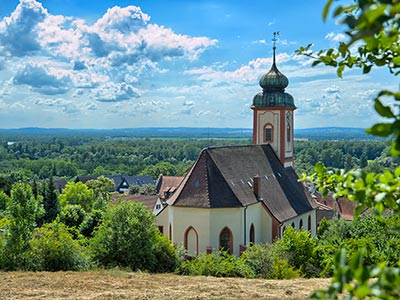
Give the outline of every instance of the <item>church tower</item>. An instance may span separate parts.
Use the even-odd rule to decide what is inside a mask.
[[[259,83],[263,91],[257,94],[253,98],[253,102],[251,108],[253,111],[253,144],[270,144],[285,167],[294,167],[294,110],[296,109],[293,97],[289,94],[285,92],[285,88],[288,86],[289,82],[287,77],[279,71],[276,65],[275,56],[277,36],[280,33],[274,32],[273,44],[273,63],[270,71],[265,74],[260,78]]]

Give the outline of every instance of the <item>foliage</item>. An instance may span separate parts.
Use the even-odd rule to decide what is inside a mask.
[[[253,278],[255,275],[253,271],[249,265],[245,263],[243,259],[237,258],[233,255],[230,254],[225,251],[220,251],[217,253],[207,254],[203,253],[191,260],[187,260],[183,261],[178,271],[181,274],[195,276],[201,275],[205,276],[226,277],[238,277]]]
[[[44,212],[44,214],[42,220],[43,223],[50,223],[54,220],[56,219],[60,212],[60,207],[58,199],[58,195],[55,189],[54,182],[52,177],[50,177],[50,178],[45,185],[44,185],[42,194],[43,198],[42,201]]]
[[[297,52],[314,58],[313,67],[321,63],[336,68],[338,77],[342,77],[343,71],[347,68],[361,68],[364,73],[369,73],[373,67],[377,67],[386,66],[393,75],[400,75],[400,30],[399,25],[400,17],[400,6],[396,0],[359,0],[352,4],[336,7],[333,12],[333,16],[340,19],[339,22],[346,27],[345,32],[348,37],[348,42],[340,42],[337,48],[333,48],[326,50],[321,50],[316,53],[311,52],[312,43],[306,47],[301,47]],[[385,96],[392,98],[396,101],[400,101],[400,91],[395,91],[381,90],[375,100],[375,109],[380,116],[391,120],[391,123],[377,123],[367,131],[373,135],[386,137],[392,135],[394,139],[392,146],[392,154],[396,155],[400,155],[400,111],[396,112],[389,105],[384,105],[382,100]],[[325,6],[323,16],[325,20],[327,18],[334,0],[328,0]]]
[[[78,241],[74,240],[64,224],[56,221],[55,222],[46,224],[42,227],[36,229],[30,242],[31,249],[28,254],[28,268],[35,271],[62,271],[70,270],[75,271],[85,269],[88,267],[88,259],[85,257],[83,248]]]
[[[315,58],[313,65],[321,63],[336,68],[340,78],[345,68],[361,68],[364,73],[369,73],[373,67],[386,66],[392,74],[396,76],[400,74],[400,4],[393,0],[360,0],[350,4],[336,6],[333,12],[333,16],[340,19],[340,23],[346,27],[345,31],[349,38],[348,42],[340,42],[337,48],[319,51],[315,54],[310,50],[311,44],[298,50],[299,53]],[[317,291],[311,297],[315,299],[338,299],[340,294],[346,299],[400,299],[400,266],[388,267],[384,261],[374,266],[366,267],[366,260],[374,260],[373,256],[366,257],[365,248],[354,253],[350,262],[347,259],[345,249],[338,252],[335,258],[333,282],[326,291]],[[328,173],[324,165],[320,164],[316,166],[317,184],[325,193],[332,191],[357,203],[355,214],[357,217],[364,209],[372,209],[379,219],[387,208],[397,214],[400,209],[400,166],[393,171],[385,170],[381,173],[369,173],[360,170],[347,172]],[[367,129],[369,133],[377,136],[392,137],[391,155],[400,156],[400,111],[395,112],[393,107],[383,104],[383,99],[392,98],[395,102],[400,100],[400,91],[381,90],[375,100],[375,110],[382,117],[389,119],[389,123],[378,123]],[[326,20],[334,1],[327,0],[322,17]],[[361,240],[365,247],[371,248],[371,240],[365,238]],[[352,243],[351,248],[356,244]]]
[[[80,224],[79,229],[80,233],[84,236],[88,238],[92,238],[94,232],[101,223],[103,216],[104,212],[101,210],[93,210],[90,214],[86,214],[84,219],[82,223]]]
[[[9,202],[8,198],[9,198],[7,194],[4,191],[0,190],[0,212],[5,210],[6,208],[6,204],[8,200]]]
[[[295,269],[299,270],[307,277],[314,276],[316,272],[313,267],[315,240],[311,236],[309,231],[301,230],[297,232],[292,226],[288,226],[285,230],[283,235],[281,239],[275,242],[274,246],[274,250],[276,254],[279,258],[286,258],[290,266]]]
[[[167,251],[166,241],[157,237],[160,234],[154,223],[154,217],[151,212],[146,209],[142,203],[122,202],[114,206],[109,206],[105,214],[103,221],[96,232],[94,237],[91,241],[91,249],[93,260],[100,265],[107,267],[112,267],[116,266],[129,268],[133,270],[146,270],[153,271],[166,269],[170,268],[161,263],[171,263],[165,258],[170,255],[174,254],[170,259],[172,260],[176,258],[175,252],[170,249]],[[163,256],[155,257],[162,250],[164,251]],[[159,251],[152,251],[158,247]],[[163,245],[156,245],[161,242]]]
[[[342,170],[334,172],[328,172],[328,170],[322,163],[317,163],[315,167],[315,173],[308,177],[302,177],[305,180],[313,181],[322,191],[324,196],[333,191],[335,197],[343,197],[356,202],[356,206],[355,215],[357,216],[366,209],[372,208],[376,214],[381,214],[388,208],[396,212],[400,212],[400,167],[397,167],[393,172],[386,170],[382,173],[368,173],[362,170],[353,170],[346,173]]]
[[[270,279],[274,278],[273,271],[274,258],[273,253],[273,249],[271,244],[254,244],[249,247],[243,252],[242,256],[243,262],[247,265],[254,271],[255,277],[266,278]]]
[[[140,190],[140,185],[136,184],[132,185],[130,185],[129,188],[129,194],[139,194]]]
[[[60,218],[61,222],[71,228],[75,228],[77,229],[81,225],[85,218],[85,212],[80,205],[74,204],[67,204],[67,205],[63,207]]]
[[[144,184],[140,187],[139,192],[140,194],[149,195],[156,195],[156,190],[153,184]]]
[[[300,277],[300,271],[293,268],[286,259],[280,258],[276,258],[273,263],[272,270],[272,278],[275,279],[291,279]]]
[[[26,267],[26,253],[29,249],[29,242],[35,225],[36,215],[38,209],[38,205],[33,195],[30,185],[22,183],[18,183],[13,185],[11,192],[11,196],[8,200],[7,205],[7,211],[8,221],[4,232],[3,243],[1,244],[0,269],[12,270]]]
[[[68,204],[75,204],[80,205],[88,213],[92,208],[93,204],[95,200],[95,195],[94,191],[88,188],[88,186],[81,182],[68,182],[65,188],[63,193],[59,195],[60,202],[62,206],[66,206]]]
[[[147,175],[152,176],[155,180],[160,176],[158,175],[162,174],[166,176],[176,176],[177,174],[177,170],[175,166],[168,162],[160,162],[156,164],[148,166],[142,171],[141,171],[139,175]]]

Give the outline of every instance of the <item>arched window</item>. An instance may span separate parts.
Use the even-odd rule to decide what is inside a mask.
[[[311,231],[311,217],[309,214],[308,219],[308,230]]]
[[[295,225],[293,221],[291,225],[294,229],[295,227]]]
[[[169,224],[169,238],[171,242],[172,240],[172,226],[173,225]]]
[[[273,132],[273,128],[272,124],[269,123],[265,125],[264,130],[264,142],[269,143],[273,143],[273,136],[274,136]]]
[[[219,236],[219,248],[222,250],[224,250],[231,254],[232,254],[233,248],[233,239],[231,230],[227,227],[225,227],[221,232]]]
[[[188,255],[193,256],[199,255],[198,254],[198,235],[196,230],[191,226],[187,228],[184,235],[184,246],[187,251]]]
[[[250,243],[253,244],[255,243],[255,231],[254,224],[251,224],[250,229]]]
[[[303,229],[303,223],[302,219],[300,219],[299,226],[299,230],[302,229]]]

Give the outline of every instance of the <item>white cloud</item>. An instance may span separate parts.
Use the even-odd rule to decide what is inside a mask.
[[[5,17],[0,23],[0,50],[2,50],[3,54],[11,56],[24,56],[40,50],[40,45],[37,39],[38,30],[37,25],[45,19],[48,14],[47,12],[40,3],[33,0],[21,0],[15,10],[10,17]]]
[[[51,74],[44,68],[39,66],[27,64],[24,68],[19,70],[16,74],[13,79],[13,83],[17,85],[27,85],[31,87],[34,91],[48,95],[63,94],[67,92],[70,81],[69,77],[57,77]]]
[[[104,102],[117,102],[122,101],[129,100],[140,97],[140,95],[137,89],[131,85],[121,82],[123,83],[110,83],[102,85],[101,87],[94,90],[94,96],[97,101]]]
[[[344,42],[348,40],[348,37],[344,34],[342,33],[338,33],[330,32],[325,36],[325,40],[326,39],[330,41],[337,42]]]

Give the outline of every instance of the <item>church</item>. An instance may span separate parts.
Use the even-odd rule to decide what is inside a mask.
[[[270,243],[281,237],[286,227],[291,226],[298,230],[302,229],[310,231],[312,235],[316,235],[316,210],[318,206],[298,179],[294,169],[294,115],[295,107],[293,97],[284,91],[289,83],[288,78],[278,70],[275,60],[275,43],[273,49],[273,63],[270,71],[263,75],[259,81],[262,91],[254,96],[251,108],[253,112],[253,144],[241,146],[211,147],[203,150],[195,163],[171,196],[166,201],[166,205],[156,214],[156,222],[161,231],[176,245],[183,245],[191,257],[202,253],[211,253],[224,249],[237,256],[251,243]]]

